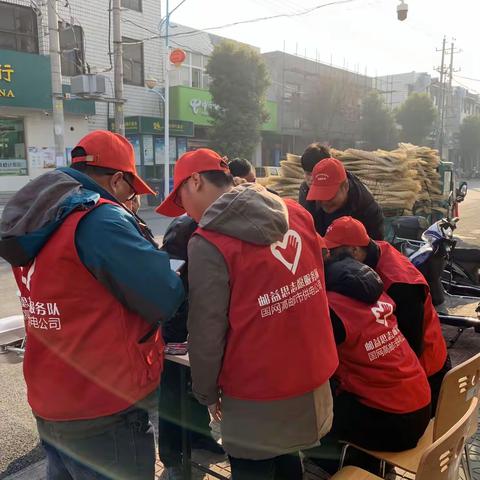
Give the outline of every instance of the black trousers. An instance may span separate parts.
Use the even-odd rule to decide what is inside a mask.
[[[302,480],[303,475],[301,462],[298,452],[264,460],[251,460],[234,458],[229,456],[231,468],[232,480]]]
[[[348,393],[342,393],[334,398],[334,418],[331,432],[321,440],[321,446],[304,452],[328,472],[335,472],[338,467],[342,445],[337,442],[341,440],[350,442],[367,449],[385,451],[401,451],[415,447],[428,426],[431,409],[430,405],[414,412],[403,414],[396,414],[369,407],[359,402],[356,396]],[[349,449],[345,464],[358,466],[378,475],[378,461],[353,449]]]
[[[172,362],[166,361],[163,369],[159,393],[159,458],[165,467],[181,466],[182,457],[181,424],[181,417],[180,402],[181,392],[180,371],[179,369],[184,367]],[[210,418],[207,407],[200,404],[189,391],[187,408],[189,409],[188,417],[190,423],[187,427],[190,433],[192,441],[203,436],[210,436],[210,427],[209,429]]]
[[[431,413],[432,419],[435,415],[442,382],[444,377],[448,371],[452,368],[451,361],[449,354],[448,354],[444,365],[441,370],[436,373],[428,378],[431,390]]]

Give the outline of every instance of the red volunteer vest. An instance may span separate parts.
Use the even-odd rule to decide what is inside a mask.
[[[424,306],[424,349],[422,354],[419,358],[422,365],[427,375],[430,376],[438,372],[443,366],[447,357],[447,347],[442,332],[438,315],[433,305],[428,283],[423,276],[418,270],[410,261],[387,242],[377,241],[381,254],[376,270],[383,282],[386,292],[394,284],[399,283],[424,285],[427,294]]]
[[[145,397],[157,387],[163,364],[163,341],[158,331],[143,344],[137,343],[152,327],[141,317],[125,308],[105,287],[98,282],[82,263],[78,256],[75,245],[75,233],[80,220],[92,210],[73,212],[52,236],[31,265],[13,270],[21,296],[27,335],[26,351],[24,361],[24,374],[27,386],[29,403],[35,415],[50,420],[66,420],[89,419],[113,414],[123,410]],[[111,202],[101,199],[97,205]]]
[[[218,380],[219,386],[227,396],[248,400],[275,400],[298,396],[314,390],[323,384],[331,377],[338,365],[338,360],[326,298],[322,257],[312,219],[308,212],[294,202],[287,200],[290,228],[281,241],[268,246],[255,245],[223,234],[201,229],[196,232],[216,246],[223,256],[228,268],[231,291],[229,313],[229,329],[222,367]]]
[[[425,373],[416,356],[399,330],[394,313],[395,303],[385,292],[375,304],[367,304],[334,292],[327,292],[329,305],[343,323],[346,333],[346,340],[337,346],[340,364],[334,376],[340,381],[339,389],[356,395],[360,402],[370,407],[393,413],[410,413],[425,407],[430,403],[430,388]]]

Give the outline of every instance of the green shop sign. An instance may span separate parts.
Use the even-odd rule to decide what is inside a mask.
[[[50,60],[48,56],[5,50],[0,50],[0,106],[40,109],[48,111],[52,109],[51,83]],[[90,100],[74,100],[64,100],[64,110],[68,113],[91,115],[95,114],[95,102]],[[62,85],[65,94],[70,91],[70,85]]]
[[[196,125],[203,126],[211,126],[211,118],[209,115],[210,108],[214,106],[210,92],[206,90],[181,86],[177,86],[170,89],[170,110],[172,115],[176,118],[192,122]],[[266,108],[269,115],[269,119],[262,127],[262,131],[277,131],[278,123],[277,102],[266,101]]]
[[[149,134],[164,135],[164,119],[153,117],[136,116],[134,117],[125,117],[125,134],[135,134],[139,133],[144,134]],[[169,127],[170,135],[175,136],[181,136],[190,137],[194,136],[194,125],[192,121],[176,120],[169,120]],[[115,123],[113,119],[109,119],[109,129],[114,130]]]

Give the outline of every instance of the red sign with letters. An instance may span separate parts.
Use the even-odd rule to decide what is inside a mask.
[[[179,66],[184,62],[186,58],[186,54],[185,51],[179,48],[175,48],[177,49],[172,50],[170,54],[170,62],[175,65]]]

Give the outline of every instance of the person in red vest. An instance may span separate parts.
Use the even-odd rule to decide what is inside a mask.
[[[189,350],[194,392],[201,404],[208,405],[213,417],[221,422],[223,445],[230,458],[233,479],[276,479],[301,480],[302,471],[298,450],[314,444],[329,431],[332,420],[332,402],[329,379],[337,368],[338,360],[328,312],[320,244],[310,214],[295,202],[281,199],[255,184],[235,186],[226,162],[215,151],[199,149],[183,155],[175,165],[173,191],[157,211],[167,216],[178,216],[185,212],[200,225],[189,243]]]
[[[105,131],[95,131],[84,137],[72,151],[72,165],[46,173],[30,182],[13,196],[5,208],[0,225],[0,255],[12,265],[25,318],[27,337],[24,370],[29,403],[36,418],[40,437],[47,453],[47,476],[49,480],[97,478],[153,480],[155,461],[154,439],[147,409],[156,404],[156,393],[163,364],[163,342],[158,328],[160,322],[172,317],[185,297],[181,280],[170,268],[168,254],[158,250],[149,234],[123,204],[136,195],[154,192],[137,176],[133,147],[124,136]]]
[[[388,243],[383,241],[374,241],[369,237],[363,224],[351,217],[343,217],[334,221],[329,228],[325,236],[325,242],[332,256],[338,257],[349,255],[374,269],[383,281],[386,293],[392,298],[396,305],[395,313],[400,330],[407,340],[412,349],[417,355],[427,375],[432,391],[432,411],[434,415],[442,380],[451,365],[441,327],[438,315],[433,305],[428,284],[423,276],[409,260]]]
[[[334,419],[331,432],[322,441],[322,446],[306,453],[326,470],[333,472],[337,469],[340,452],[339,440],[348,441],[365,448],[383,451],[401,451],[415,447],[430,421],[430,389],[424,370],[399,329],[394,312],[395,302],[384,292],[382,280],[371,268],[349,257],[327,260],[325,270],[326,284],[331,318],[340,362],[332,383],[334,394]],[[353,464],[372,471],[378,471],[379,462],[352,450],[347,457],[347,464]],[[332,451],[336,451],[338,455],[332,455]],[[328,444],[328,457],[325,453]]]

